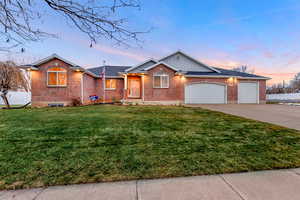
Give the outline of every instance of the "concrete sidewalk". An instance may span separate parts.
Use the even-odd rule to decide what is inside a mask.
[[[0,191],[0,199],[3,200],[300,200],[300,168],[297,169],[262,171],[257,172],[203,176],[149,180],[108,183],[88,184],[79,185],[61,186],[26,190],[4,191]]]

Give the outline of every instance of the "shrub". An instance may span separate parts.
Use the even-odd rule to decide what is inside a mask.
[[[73,98],[72,101],[72,106],[78,106],[82,105],[81,100],[78,98]]]

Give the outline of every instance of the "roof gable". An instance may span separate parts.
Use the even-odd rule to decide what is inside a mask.
[[[50,61],[54,59],[57,59],[71,66],[70,67],[70,68],[75,71],[80,71],[88,74],[92,76],[93,77],[97,78],[98,76],[92,72],[89,71],[61,57],[56,54],[52,54],[52,55],[40,60],[28,65],[24,65],[20,67],[22,68],[36,70],[38,70],[40,65],[41,65]]]
[[[165,63],[178,69],[178,70],[185,71],[190,71],[209,72],[215,72],[219,73],[219,71],[218,70],[204,64],[191,57],[184,53],[180,51],[175,52],[159,60],[160,61]]]
[[[40,60],[33,63],[31,64],[34,66],[38,66],[47,62],[53,59],[57,59],[62,61],[74,67],[78,67],[79,66],[61,57],[56,54],[52,54],[52,55]]]
[[[157,61],[153,59],[149,59],[145,61],[141,63],[140,63],[137,65],[130,68],[126,70],[125,71],[125,72],[130,73],[137,73],[143,71],[150,66],[151,66],[157,63]]]
[[[143,70],[147,71],[152,69],[159,65],[163,65],[177,72],[177,71],[181,71],[176,68],[164,62],[159,62],[146,68]]]

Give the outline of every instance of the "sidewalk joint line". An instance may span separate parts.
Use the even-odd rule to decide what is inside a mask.
[[[293,169],[289,169],[289,172],[291,172],[299,176],[300,176],[300,173],[299,173]]]
[[[46,190],[48,188],[42,188],[41,191],[31,200],[36,200],[40,195],[40,194]]]
[[[138,187],[138,180],[136,180],[136,200],[139,200]]]
[[[246,198],[242,196],[242,194],[236,189],[234,187],[230,182],[225,179],[226,178],[221,175],[217,175],[226,183],[224,184],[228,185],[231,189],[232,190],[241,198],[239,199],[246,200]]]

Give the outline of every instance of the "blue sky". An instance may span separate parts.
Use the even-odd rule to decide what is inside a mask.
[[[46,39],[42,42],[26,44],[26,52],[22,54],[1,54],[0,59],[16,58],[30,62],[50,55],[56,53],[69,60],[85,67],[101,66],[103,60],[110,65],[131,65],[136,64],[150,57],[159,58],[179,49],[207,64],[228,68],[240,65],[247,65],[259,74],[274,78],[270,83],[278,82],[291,79],[295,73],[300,72],[300,5],[299,1],[293,0],[205,0],[153,0],[149,1],[141,0],[142,6],[141,10],[123,10],[121,14],[129,19],[129,25],[133,30],[143,31],[153,27],[152,32],[140,36],[144,41],[141,48],[137,47],[127,48],[114,46],[111,42],[101,39],[95,47],[89,49],[89,41],[87,37],[62,21],[60,17],[49,13],[44,16],[44,23],[40,26],[44,30],[58,35],[58,39],[52,38]]]

